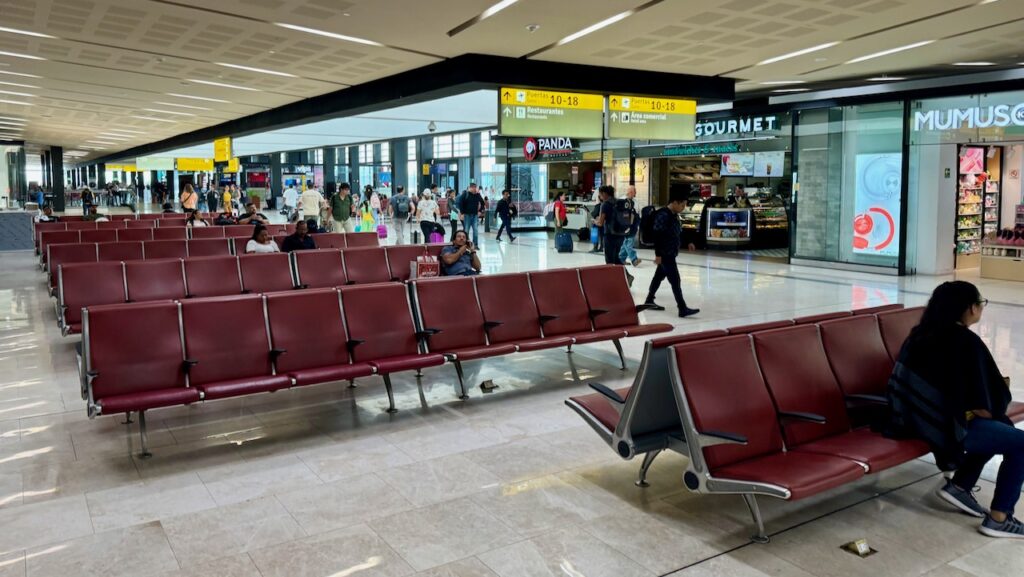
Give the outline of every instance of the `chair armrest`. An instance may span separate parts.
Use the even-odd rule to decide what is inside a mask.
[[[421,341],[425,341],[429,339],[429,337],[442,332],[440,329],[426,328],[421,331],[415,333],[416,338]]]
[[[859,403],[868,404],[888,405],[888,401],[887,397],[881,395],[861,394],[850,394],[845,396],[848,406],[852,402],[855,404]]]
[[[550,321],[555,320],[559,318],[557,315],[540,315],[539,320],[540,324],[543,325]]]
[[[287,352],[287,349],[272,349],[270,352],[270,356],[272,361],[276,361],[276,359]]]
[[[356,347],[361,344],[365,342],[365,340],[355,339],[347,341],[346,346],[348,351],[350,355],[354,353]]]
[[[748,441],[745,436],[735,433],[720,431],[706,431],[698,433],[701,446],[706,447],[725,444],[733,444],[746,445]]]
[[[781,419],[795,420],[809,422],[817,424],[826,424],[826,418],[823,416],[806,412],[800,412],[780,411],[778,414]]]
[[[589,314],[590,318],[593,319],[601,315],[606,314],[610,311],[603,309],[590,309]]]
[[[186,374],[190,374],[191,368],[197,365],[199,362],[198,360],[190,359],[185,359],[183,362],[183,368]]]
[[[615,403],[623,404],[627,401],[614,390],[600,383],[590,382],[589,386],[596,391]]]
[[[506,323],[500,321],[485,321],[484,326],[485,332],[495,328],[496,328]]]

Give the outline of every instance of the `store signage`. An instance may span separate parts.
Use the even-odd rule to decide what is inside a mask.
[[[499,90],[498,127],[501,136],[590,138],[597,139],[603,138],[604,97],[600,95],[566,92],[541,91],[510,87],[503,87]]]
[[[207,158],[178,158],[176,161],[176,170],[186,172],[211,171],[214,169],[214,160]]]
[[[780,126],[777,115],[770,115],[766,116],[758,116],[722,119],[723,120],[701,120],[696,123],[695,130],[696,137],[709,137],[727,134],[747,134],[779,130]]]
[[[228,162],[232,157],[232,141],[230,136],[214,140],[214,162]]]
[[[609,100],[609,113],[608,138],[656,140],[691,140],[695,139],[696,111],[696,101],[689,100],[658,98],[630,95],[610,95]]]
[[[572,155],[575,151],[572,139],[567,137],[539,138],[531,138],[524,139],[523,151],[526,161],[534,161],[539,157],[544,160]]]
[[[1024,102],[1014,105],[999,105],[983,107],[959,108],[942,110],[918,111],[914,114],[913,130],[917,131],[928,130],[953,130],[1016,126],[1024,127]]]
[[[722,143],[724,144],[704,145],[697,144],[691,145],[668,146],[662,149],[660,155],[666,157],[708,155],[715,155],[729,153],[739,152],[741,148],[738,143]]]

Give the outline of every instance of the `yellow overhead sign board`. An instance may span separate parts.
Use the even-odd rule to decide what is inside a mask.
[[[214,140],[214,162],[228,162],[232,157],[232,141],[230,136]]]
[[[240,172],[240,160],[236,157],[229,159],[227,167],[222,171],[225,173],[236,173]]]
[[[540,137],[603,138],[604,95],[557,91],[546,91],[502,86],[499,91],[499,134],[506,136]]]
[[[608,138],[625,139],[690,141],[695,139],[696,115],[696,101],[633,95],[610,95],[609,101]]]
[[[205,158],[178,158],[176,161],[177,170],[186,172],[207,171],[212,171],[214,168],[214,163],[213,159]]]
[[[609,111],[628,111],[646,113],[663,113],[687,115],[696,115],[697,104],[695,100],[672,99],[641,96],[621,95],[610,95],[609,100]]]

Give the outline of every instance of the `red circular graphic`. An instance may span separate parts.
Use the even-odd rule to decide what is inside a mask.
[[[855,217],[854,224],[855,232],[860,235],[867,235],[874,229],[874,222],[870,215],[860,214]]]
[[[886,210],[879,207],[870,207],[868,211],[880,214],[887,219],[889,227],[889,232],[887,238],[881,243],[874,247],[877,251],[885,248],[891,244],[895,237],[896,230],[896,226],[893,216]]]
[[[533,161],[537,157],[539,150],[539,144],[535,138],[530,137],[525,139],[523,147],[523,150],[526,161]]]

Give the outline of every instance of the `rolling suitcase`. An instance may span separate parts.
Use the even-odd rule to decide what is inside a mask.
[[[555,234],[555,247],[557,252],[562,253],[573,253],[574,243],[571,233],[565,231],[561,231]]]

